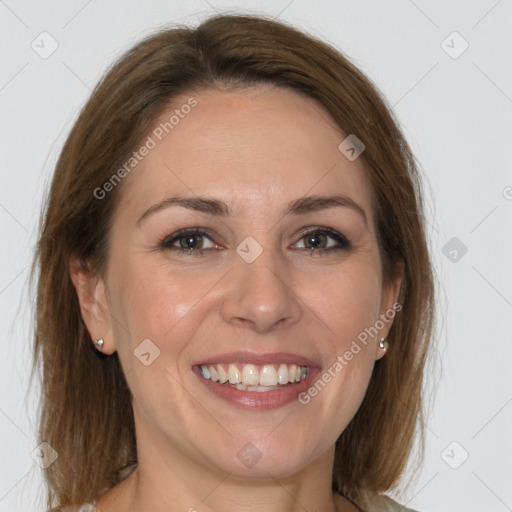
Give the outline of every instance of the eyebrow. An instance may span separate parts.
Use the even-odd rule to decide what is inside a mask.
[[[148,217],[160,211],[173,206],[177,206],[199,212],[221,217],[232,216],[233,212],[224,201],[214,198],[202,196],[188,197],[171,197],[153,205],[142,214],[137,221],[135,225],[139,225]],[[352,199],[350,197],[341,195],[330,195],[328,196],[308,196],[300,198],[289,203],[283,213],[283,216],[294,215],[303,215],[313,212],[336,207],[345,207],[351,209],[359,214],[362,218],[366,226],[368,226],[368,220],[364,209]]]

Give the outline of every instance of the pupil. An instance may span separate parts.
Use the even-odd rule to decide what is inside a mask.
[[[195,236],[194,235],[190,235],[185,238],[187,247],[185,248],[190,248],[188,249],[194,248],[197,246],[198,242]]]
[[[317,234],[313,234],[308,237],[308,240],[310,244],[314,247],[317,247],[321,242],[321,234],[319,238],[318,233]]]

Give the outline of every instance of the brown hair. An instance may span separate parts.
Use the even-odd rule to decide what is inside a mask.
[[[92,192],[107,182],[138,145],[156,119],[177,95],[219,87],[228,88],[264,84],[285,87],[317,100],[346,134],[355,134],[366,145],[361,157],[371,184],[376,230],[383,267],[384,284],[393,276],[394,261],[404,261],[404,272],[399,299],[403,309],[396,316],[389,335],[390,350],[376,365],[362,405],[336,443],[333,488],[356,503],[362,503],[364,492],[378,493],[396,487],[409,459],[417,427],[424,450],[422,391],[423,375],[434,324],[434,281],[424,226],[422,193],[417,163],[390,110],[372,82],[336,49],[285,24],[255,16],[219,15],[206,20],[196,28],[180,27],[161,30],[134,46],[105,74],[81,112],[62,149],[43,211],[33,273],[38,270],[34,360],[34,371],[40,362],[42,373],[42,395],[39,436],[58,452],[58,459],[44,471],[49,491],[48,504],[65,506],[93,501],[120,481],[119,471],[138,460],[130,393],[116,353],[107,357],[95,350],[81,316],[77,296],[70,277],[69,266],[72,257],[78,257],[88,271],[102,275],[107,260],[110,219],[119,198],[120,184],[99,201]]]

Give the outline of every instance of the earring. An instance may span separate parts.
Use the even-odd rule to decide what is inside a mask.
[[[382,337],[379,343],[379,347],[382,349],[387,350],[389,346],[389,344],[386,340],[386,338]]]
[[[103,347],[104,341],[103,339],[98,339],[94,341],[94,344],[97,350],[101,352]]]

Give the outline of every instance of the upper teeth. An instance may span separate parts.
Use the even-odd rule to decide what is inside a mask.
[[[277,367],[273,364],[263,365],[260,370],[259,367],[251,364],[239,365],[231,364],[227,365],[228,371],[224,370],[226,365],[220,364],[212,365],[201,365],[201,373],[204,378],[220,383],[241,384],[251,386],[275,386],[278,384],[284,385],[289,383],[299,382],[307,377],[308,370],[306,366],[300,366],[293,364],[281,364]]]

